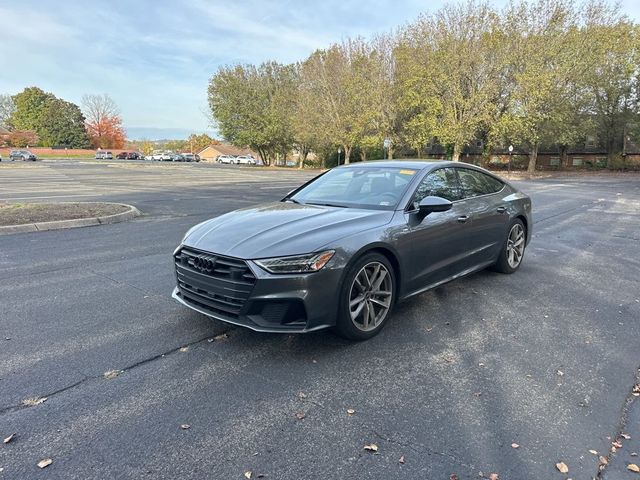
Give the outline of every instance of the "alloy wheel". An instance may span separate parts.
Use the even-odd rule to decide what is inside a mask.
[[[380,262],[374,261],[363,266],[354,279],[351,286],[349,298],[349,311],[351,320],[355,327],[362,331],[370,331],[376,329],[386,317],[392,305],[393,289],[392,277],[386,266]]]
[[[513,269],[517,268],[521,262],[524,253],[525,243],[524,227],[519,223],[515,223],[511,229],[507,241],[507,261],[510,267]]]

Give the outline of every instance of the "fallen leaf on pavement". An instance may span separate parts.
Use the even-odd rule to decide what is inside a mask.
[[[244,477],[248,479],[251,479],[252,477],[252,473],[251,471],[247,471],[244,473]]]
[[[53,463],[53,460],[51,458],[47,458],[42,460],[37,463],[37,466],[42,469],[48,466]]]
[[[489,477],[488,476],[489,480],[499,480],[499,477],[497,473],[492,473]]]
[[[515,449],[519,448],[520,445],[516,443],[512,443],[511,446],[511,447]]]
[[[112,379],[117,377],[122,373],[124,373],[120,370],[110,370],[106,372],[103,375],[105,379]]]
[[[307,397],[307,395],[303,392],[299,392],[298,395],[299,398],[302,399],[306,399]]]
[[[559,462],[555,465],[557,469],[557,470],[561,472],[562,473],[568,473],[569,470],[567,465],[563,462]]]
[[[26,406],[35,406],[44,403],[47,399],[47,397],[35,397],[33,398],[28,398],[22,401],[22,404]]]
[[[355,414],[355,410],[350,408],[348,409],[347,410],[348,415],[352,415]]]
[[[627,440],[631,439],[631,436],[630,435],[625,433],[621,433],[621,437],[622,437]]]
[[[226,333],[222,333],[224,334],[220,334],[214,337],[214,340],[218,341],[223,340],[229,338],[229,335]]]
[[[298,420],[303,420],[306,416],[307,415],[303,412],[297,412],[295,415]]]
[[[556,374],[559,376],[564,376],[564,372],[560,371],[562,370],[557,370]]]
[[[634,464],[628,464],[627,467],[628,470],[638,473],[640,473],[640,468],[638,465]]]
[[[378,451],[378,447],[376,444],[372,443],[370,444],[366,444],[364,445],[364,449],[368,451],[376,452]]]
[[[189,347],[187,346],[183,347],[182,347],[178,350],[181,352],[187,352],[189,349]]]
[[[638,453],[634,452],[633,452],[629,454],[631,455],[630,456],[634,457],[638,456]]]
[[[16,434],[15,432],[4,439],[3,442],[4,444],[8,444],[10,442],[15,438]]]
[[[188,424],[181,424],[180,427],[181,429],[185,430],[190,428],[190,425]]]
[[[401,464],[405,464],[405,457],[403,456],[401,456],[399,460],[400,465]]]
[[[449,478],[449,480],[458,480],[458,478],[457,474],[451,474]]]
[[[640,396],[640,384],[636,384],[633,388],[632,390],[632,394],[635,396]]]
[[[605,465],[609,464],[608,463],[608,458],[602,455],[598,457],[599,459],[600,464]]]
[[[598,452],[595,450],[591,449],[590,451],[589,449],[589,453],[593,454],[594,455],[598,455]]]

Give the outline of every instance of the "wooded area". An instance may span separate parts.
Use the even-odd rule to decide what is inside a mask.
[[[482,139],[487,156],[494,148],[512,144],[529,155],[528,170],[535,170],[538,151],[543,146],[556,145],[560,151],[592,137],[606,150],[609,162],[623,151],[624,139],[638,119],[639,44],[638,25],[623,15],[615,5],[601,0],[578,4],[569,0],[536,0],[511,3],[502,10],[475,1],[449,5],[432,14],[425,14],[392,34],[381,34],[371,39],[353,38],[312,53],[306,60],[286,65],[271,60],[261,64],[221,67],[210,80],[208,98],[212,116],[223,138],[237,145],[248,146],[259,152],[267,163],[298,150],[302,163],[312,150],[324,161],[340,149],[344,163],[358,159],[393,157],[402,150],[420,156],[425,145],[434,140],[445,146],[451,159],[458,161],[464,148],[476,139]]]

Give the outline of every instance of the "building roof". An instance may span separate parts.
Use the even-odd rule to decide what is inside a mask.
[[[254,152],[247,148],[241,148],[228,144],[215,144],[207,147],[198,153],[201,155],[209,150],[217,152],[222,155],[231,155],[233,156],[249,154],[254,154]]]

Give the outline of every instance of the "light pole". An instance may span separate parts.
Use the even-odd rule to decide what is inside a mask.
[[[337,164],[339,167],[340,163],[340,156],[342,151],[340,147],[338,149],[338,153]]]
[[[508,170],[509,176],[511,172],[511,165],[512,153],[514,148],[513,145],[509,145],[508,149],[509,153],[509,157]]]

